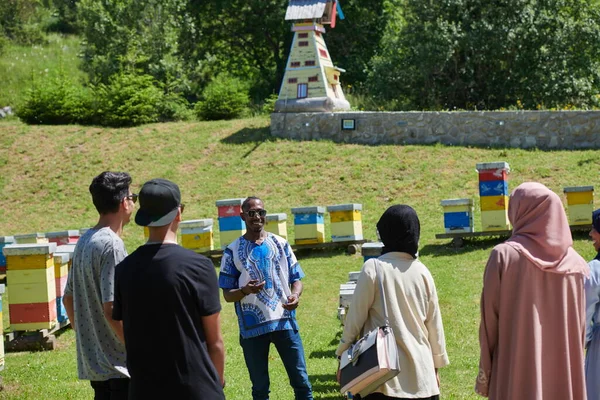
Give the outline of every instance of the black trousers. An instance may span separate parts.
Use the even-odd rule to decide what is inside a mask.
[[[128,396],[129,378],[117,378],[115,379],[111,379],[104,381],[90,381],[91,386],[94,390],[94,400],[127,400]]]
[[[373,393],[365,397],[355,396],[354,398],[357,400],[417,400],[415,399],[402,398],[390,397],[385,395],[381,393]],[[427,398],[422,398],[419,400],[439,400],[439,395],[435,395]]]

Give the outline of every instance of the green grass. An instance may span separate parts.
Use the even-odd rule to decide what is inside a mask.
[[[563,186],[592,185],[599,179],[600,155],[597,151],[548,151],[430,146],[364,146],[323,141],[301,142],[270,137],[267,120],[258,118],[237,121],[158,124],[128,129],[110,129],[73,126],[26,126],[13,120],[0,123],[0,235],[61,230],[93,226],[96,216],[87,189],[92,178],[105,169],[130,171],[134,179],[133,190],[137,192],[144,181],[156,177],[172,179],[180,185],[187,219],[216,218],[215,200],[256,195],[263,198],[268,212],[290,212],[291,207],[307,205],[327,205],[352,202],[363,204],[363,223],[365,238],[375,239],[375,223],[387,206],[397,203],[411,204],[420,216],[422,227],[420,250],[422,260],[431,270],[438,287],[451,365],[441,371],[443,397],[451,399],[474,399],[473,387],[478,365],[479,298],[486,259],[497,239],[468,241],[462,249],[455,249],[445,240],[435,240],[435,234],[444,231],[440,199],[467,197],[477,200],[478,187],[475,166],[476,162],[505,161],[511,164],[510,188],[529,180],[540,181],[562,195]],[[340,327],[336,317],[339,284],[345,282],[349,271],[359,270],[362,264],[361,256],[317,252],[299,256],[305,274],[305,292],[298,313],[310,374],[317,399],[340,399],[334,377],[336,365],[333,352],[339,339]],[[59,349],[51,352],[9,353],[3,378],[7,389],[0,393],[2,399],[43,399],[91,398],[87,383],[76,381],[75,349],[72,332],[68,331],[59,338]],[[227,353],[227,399],[249,399],[250,385],[238,341],[238,329],[232,305],[223,302],[223,324]],[[292,393],[277,353],[273,350],[271,357],[272,399],[292,399]],[[130,252],[143,242],[143,229],[131,224],[125,228],[124,239]],[[587,259],[592,259],[594,250],[584,234],[575,239],[575,248]],[[479,215],[476,211],[476,229],[480,230]],[[287,229],[293,241],[291,222]]]
[[[10,106],[14,109],[24,100],[27,90],[31,88],[34,81],[40,83],[62,70],[67,77],[74,79],[84,79],[84,74],[78,68],[79,63],[77,55],[80,50],[80,39],[72,36],[62,36],[55,34],[47,35],[47,43],[43,45],[27,46],[17,46],[13,44],[8,45],[0,58],[0,71],[2,71],[2,81],[0,85],[0,107]]]

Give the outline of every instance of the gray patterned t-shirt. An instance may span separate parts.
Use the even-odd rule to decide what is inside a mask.
[[[78,370],[79,379],[101,381],[116,378],[129,377],[126,366],[125,346],[120,341],[104,316],[103,303],[112,302],[114,294],[114,278],[115,266],[127,256],[123,241],[108,227],[100,229],[90,229],[78,240],[73,256],[72,268],[68,276],[65,294],[73,296],[73,302],[76,326],[76,335]]]

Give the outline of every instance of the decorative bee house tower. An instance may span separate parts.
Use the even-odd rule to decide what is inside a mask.
[[[323,37],[325,30],[324,25],[335,27],[336,16],[339,12],[340,19],[344,18],[338,0],[290,0],[286,13],[285,21],[293,21],[292,29],[294,36],[283,80],[275,107],[275,112],[327,112],[339,110],[349,110],[350,106],[343,93],[339,78],[341,72],[345,71],[334,66]]]

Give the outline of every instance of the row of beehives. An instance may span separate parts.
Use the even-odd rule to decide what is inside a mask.
[[[332,242],[358,241],[363,240],[362,227],[362,204],[341,204],[324,207],[318,206],[292,208],[294,227],[295,245],[317,244],[325,242],[325,209],[330,214]],[[241,208],[244,198],[228,199],[217,201],[220,244],[222,249],[245,233],[246,227],[241,215]],[[200,219],[196,220],[184,221],[180,224],[181,238],[181,246],[199,252],[207,252],[214,249],[213,219]],[[265,230],[283,237],[287,239],[287,214],[283,213],[266,214]],[[144,234],[148,235],[147,229]]]
[[[351,303],[360,271],[349,272],[348,282],[340,285],[338,312],[338,318],[344,326],[347,311]],[[369,243],[364,243],[361,247],[361,252],[363,256],[363,262],[364,262],[371,258],[375,258],[380,256],[383,248],[383,243],[379,242],[371,242]]]
[[[510,170],[509,164],[505,162],[493,162],[476,164],[479,181],[479,189],[482,231],[501,231],[510,230],[510,223],[508,217],[508,204],[509,200],[508,177]],[[469,198],[449,199],[440,201],[444,212],[444,225],[446,233],[453,233],[474,232],[473,216],[474,204],[473,200]],[[593,209],[593,186],[579,186],[575,187],[564,187],[566,197],[569,221],[570,225],[584,225],[591,224],[591,217]]]

